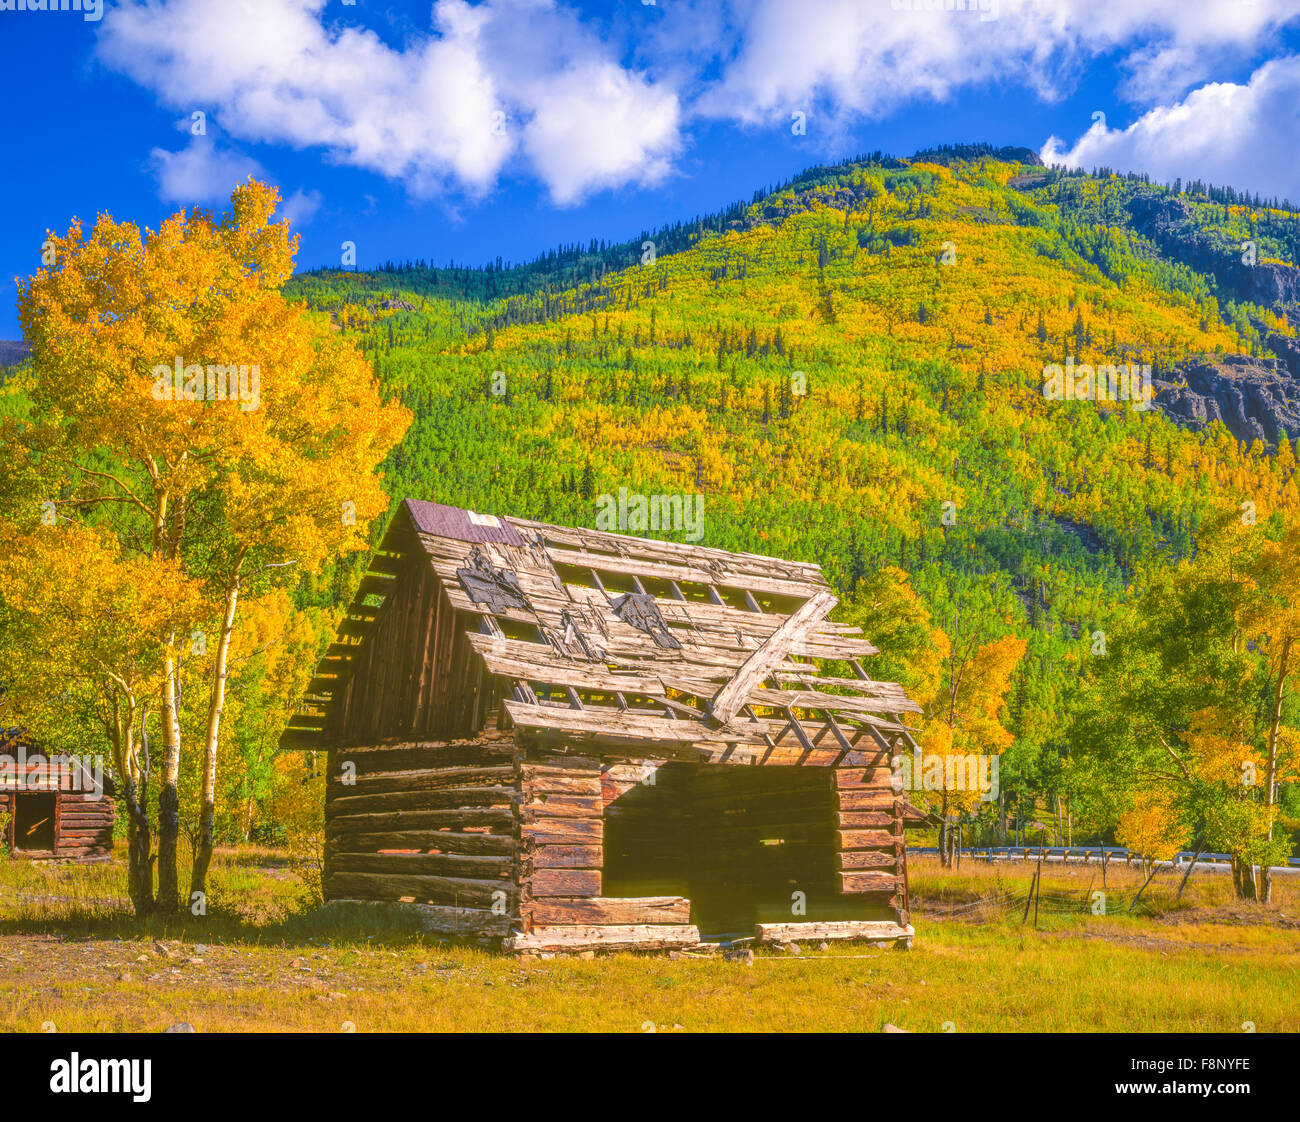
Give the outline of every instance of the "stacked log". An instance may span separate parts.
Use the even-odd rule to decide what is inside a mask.
[[[111,854],[115,816],[115,804],[111,782],[105,779],[105,790],[95,796],[85,789],[91,774],[66,763],[56,765],[46,762],[41,765],[50,772],[34,786],[29,782],[0,789],[0,815],[6,815],[8,826],[0,841],[8,845],[15,856],[79,861],[100,860]],[[51,845],[25,846],[17,834],[24,812],[19,802],[24,799],[43,799],[42,809],[36,812],[38,817],[50,819],[48,837],[53,840]]]
[[[594,757],[519,756],[518,769],[521,850],[520,897],[521,933],[507,941],[506,950],[516,953],[625,949],[655,950],[698,943],[699,931],[689,924],[690,901],[680,896],[602,897],[606,765]]]
[[[327,900],[404,901],[422,905],[431,930],[496,938],[508,934],[518,914],[516,806],[514,747],[509,736],[450,742],[398,742],[380,746],[330,750],[326,800],[326,838],[324,892]]]
[[[840,892],[880,909],[882,920],[886,913],[893,913],[900,927],[909,924],[905,867],[904,796],[892,788],[892,773],[883,756],[879,763],[833,769],[837,817],[838,880]]]
[[[797,942],[865,940],[878,943],[895,942],[909,949],[915,932],[911,926],[902,926],[892,921],[832,921],[767,924],[758,924],[755,928],[754,941],[759,944],[782,944]]]
[[[54,856],[59,859],[92,860],[109,857],[112,848],[115,808],[114,799],[106,793],[96,798],[87,799],[82,792],[61,791],[57,796]]]
[[[529,931],[535,925],[591,923],[590,915],[577,907],[601,896],[603,821],[599,762],[586,757],[543,757],[531,760],[521,754],[517,759],[517,780],[519,795],[519,831],[524,853],[520,875],[520,913],[522,930]]]

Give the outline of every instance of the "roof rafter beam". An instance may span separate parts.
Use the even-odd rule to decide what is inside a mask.
[[[804,751],[805,757],[816,750],[816,745],[808,736],[792,709],[786,708],[785,713],[791,728]]]
[[[748,700],[750,691],[762,682],[785,657],[791,647],[808,636],[839,602],[828,592],[819,592],[806,601],[779,625],[777,629],[747,658],[729,682],[715,694],[710,707],[714,717],[724,724],[729,723]]]

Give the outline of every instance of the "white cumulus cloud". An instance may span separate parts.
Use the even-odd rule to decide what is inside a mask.
[[[208,136],[194,136],[185,148],[175,152],[160,148],[151,149],[149,164],[157,180],[159,196],[163,201],[191,205],[227,202],[235,185],[251,176],[265,179],[265,173],[257,161],[240,153],[219,148]]]
[[[298,189],[280,205],[278,217],[289,220],[291,229],[296,229],[307,225],[319,210],[323,201],[323,195],[317,190],[308,190]]]
[[[1300,133],[1300,55],[1271,60],[1257,69],[1246,84],[1210,83],[1195,90],[1180,102],[1148,111],[1126,129],[1109,129],[1100,121],[1069,147],[1053,135],[1041,151],[1045,162],[1090,168],[1104,166],[1120,171],[1146,172],[1158,182],[1197,178],[1216,185],[1229,184],[1271,197],[1276,196],[1300,203],[1300,165],[1295,152]]]
[[[652,182],[664,174],[679,143],[677,94],[620,65],[612,49],[555,0],[492,0],[473,6],[461,0],[437,0],[429,34],[395,50],[369,29],[325,25],[326,0],[131,0],[105,21],[98,46],[100,60],[154,91],[167,107],[188,110],[211,107],[225,134],[242,140],[324,148],[329,158],[402,181],[416,194],[431,195],[450,187],[481,193],[491,187],[513,156],[521,156],[561,203],[574,202],[592,190],[624,182]]]
[[[1291,127],[1289,143],[1264,154],[1271,167],[1294,145],[1293,115],[1257,85],[1283,81],[1262,68],[1235,102],[1231,86],[1206,84],[1231,66],[1233,74],[1280,50],[1281,30],[1300,21],[1300,0],[863,0],[685,0],[580,11],[559,0],[434,0],[428,26],[395,45],[362,24],[364,9],[311,0],[126,0],[101,24],[99,60],[149,89],[170,110],[209,112],[231,142],[256,142],[319,150],[327,160],[376,172],[420,196],[483,195],[505,176],[530,176],[544,183],[555,204],[571,205],[600,190],[658,183],[672,174],[690,126],[789,124],[792,112],[805,112],[824,142],[865,118],[880,117],[920,100],[946,102],[974,91],[1011,88],[1048,103],[1068,97],[1090,65],[1116,69],[1120,97],[1149,114],[1127,135],[1129,145],[1168,143],[1167,161],[1197,138],[1179,133],[1175,118],[1221,102],[1238,126],[1270,146]],[[1111,135],[1093,131],[1081,140],[1080,160],[1095,147],[1122,148]],[[1250,118],[1246,107],[1264,98],[1282,114],[1278,121]],[[1252,143],[1248,135],[1233,142],[1242,152]]]
[[[1167,0],[1125,0],[1108,4],[1090,0],[941,0],[806,0],[796,5],[780,0],[733,0],[732,37],[717,48],[723,64],[722,78],[701,94],[698,107],[705,115],[757,123],[823,104],[834,115],[880,116],[915,98],[946,102],[965,89],[988,84],[1020,85],[1048,102],[1069,93],[1087,61],[1117,51],[1125,95],[1137,101],[1172,97],[1208,76],[1210,66],[1267,44],[1280,28],[1300,17],[1300,0],[1229,0],[1171,3]]]

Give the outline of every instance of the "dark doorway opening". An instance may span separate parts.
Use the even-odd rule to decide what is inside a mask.
[[[55,847],[55,830],[56,794],[52,792],[22,792],[15,795],[13,835],[15,851],[32,852],[53,852]]]
[[[608,897],[678,895],[691,899],[692,919],[705,939],[753,934],[753,924],[843,918],[844,899],[838,892],[835,802],[830,769],[669,763],[658,767],[653,782],[640,784],[613,801],[606,809],[602,894]]]

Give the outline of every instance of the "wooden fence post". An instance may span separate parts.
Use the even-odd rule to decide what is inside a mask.
[[[1030,887],[1029,894],[1027,898],[1024,913],[1022,916],[1022,925],[1027,922],[1030,905],[1033,902],[1035,890],[1041,870],[1041,863],[1036,871]]]

